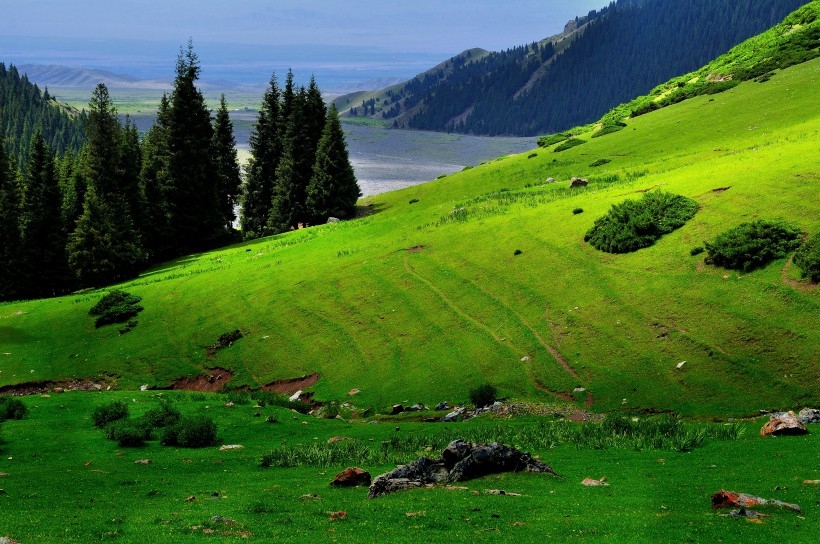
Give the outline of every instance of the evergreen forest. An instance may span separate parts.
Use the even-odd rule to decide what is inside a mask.
[[[191,42],[179,54],[172,93],[163,95],[154,124],[143,137],[128,117],[121,121],[105,83],[96,85],[86,111],[73,113],[58,104],[14,69],[0,65],[0,124],[5,135],[0,158],[0,301],[46,297],[121,281],[158,262],[231,243],[338,218],[353,216],[360,191],[349,160],[337,111],[332,107],[328,111],[314,79],[308,87],[295,88],[291,71],[281,92],[274,74],[252,136],[252,157],[244,180],[237,156],[233,129],[224,95],[214,116],[196,84],[202,70]],[[235,228],[237,221],[244,227],[241,233]]]

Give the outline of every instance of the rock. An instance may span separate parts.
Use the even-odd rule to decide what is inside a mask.
[[[339,510],[340,511],[330,512],[329,519],[331,521],[342,520],[346,520],[348,517],[347,511]]]
[[[357,467],[349,467],[336,475],[330,485],[340,487],[354,487],[364,485],[370,486],[371,482],[371,476],[369,472]]]
[[[584,478],[581,483],[582,485],[587,486],[594,487],[598,486],[607,487],[610,485],[606,480],[606,477],[603,477],[597,480],[590,478]]]
[[[505,490],[501,489],[488,489],[484,492],[491,495],[496,495],[516,497],[523,496],[519,493],[509,492]]]
[[[301,500],[321,500],[321,498],[319,495],[312,493],[308,494],[305,494],[301,496],[300,497]]]
[[[297,391],[289,397],[289,401],[294,402],[299,400],[302,393],[302,390],[299,390]]]
[[[327,222],[328,223],[336,223],[340,222],[340,219],[335,217],[328,217]]]
[[[684,365],[685,365],[687,361],[682,361],[676,365],[676,369],[680,370],[681,369],[682,369]]]
[[[20,544],[19,542],[9,537],[0,537],[0,544]]]
[[[550,178],[547,178],[546,183],[554,183],[555,181],[556,180],[552,177],[548,177]]]
[[[414,411],[412,412],[419,411],[424,411],[428,409],[424,404],[420,403],[416,403],[416,404],[406,408],[406,411]]]
[[[151,464],[152,461],[149,459],[140,459],[133,462],[136,464],[146,465]]]
[[[805,485],[820,485],[820,480],[804,480],[803,483]],[[1,474],[0,474],[1,477],[3,475]]]
[[[147,391],[149,389],[149,385],[147,384],[145,384],[140,386],[140,391]]]
[[[65,389],[61,387],[57,387],[53,388],[53,390],[54,393],[59,394],[64,393]]]
[[[442,421],[447,422],[453,422],[458,421],[461,417],[462,413],[464,412],[464,408],[457,408],[457,409],[449,413],[442,418]]]
[[[558,476],[550,467],[532,458],[528,453],[524,453],[502,444],[495,443],[488,445],[475,444],[459,440],[450,443],[443,451],[440,459],[433,459],[422,457],[406,465],[399,465],[391,472],[378,476],[370,486],[368,497],[374,498],[396,491],[441,483],[462,481],[490,474],[513,471],[547,472]]]
[[[391,415],[397,415],[403,412],[404,412],[404,408],[402,404],[396,404],[392,406]]]
[[[339,436],[330,437],[327,441],[328,444],[331,444],[344,441],[352,440],[352,438],[348,437]]]
[[[765,499],[748,494],[721,490],[711,496],[712,506],[715,509],[735,507],[749,508],[769,505],[776,506],[800,512],[802,511],[799,505],[787,503],[778,500],[770,499]]]
[[[240,449],[244,449],[244,446],[239,444],[232,444],[230,445],[223,445],[220,447],[220,451],[236,450]]]
[[[820,423],[820,410],[812,408],[803,408],[798,414],[798,418],[802,423],[807,424],[816,424]]]
[[[433,409],[436,411],[441,411],[450,410],[450,405],[446,402],[441,402]]]
[[[569,186],[569,188],[587,187],[588,183],[589,183],[587,179],[576,177],[572,177]]]
[[[361,390],[353,388],[355,389],[351,389],[348,393],[349,396],[352,396],[357,394],[361,392],[359,391]]]
[[[806,434],[808,431],[803,422],[791,411],[784,413],[771,414],[769,421],[761,428],[760,432],[761,436],[767,436],[772,435],[776,436],[785,435],[797,435]]]
[[[192,496],[187,497],[185,500],[185,502],[194,502],[196,501],[196,497],[192,495]]]

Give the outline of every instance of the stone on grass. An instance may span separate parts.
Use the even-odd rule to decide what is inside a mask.
[[[816,424],[820,423],[820,410],[812,408],[803,408],[798,414],[798,418],[802,423],[807,424]]]
[[[587,179],[576,177],[572,177],[568,188],[586,187],[589,183]]]
[[[777,436],[786,435],[797,435],[806,434],[808,431],[804,423],[796,416],[794,412],[790,411],[785,413],[772,414],[770,420],[761,428],[760,433],[763,437],[771,435]]]
[[[766,499],[748,494],[731,491],[721,490],[711,496],[712,506],[715,509],[735,507],[748,508],[752,508],[764,506],[776,506],[800,512],[802,512],[801,507],[796,504],[787,503],[773,499]]]
[[[353,487],[365,485],[368,486],[371,484],[371,476],[369,472],[357,467],[349,467],[336,475],[330,485],[340,487]]]

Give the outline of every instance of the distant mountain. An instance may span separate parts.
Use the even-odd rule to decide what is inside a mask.
[[[47,86],[61,88],[83,88],[91,90],[99,83],[104,83],[110,88],[126,88],[171,89],[171,81],[153,80],[145,80],[132,76],[114,73],[106,70],[90,69],[57,65],[45,65],[25,64],[17,67],[19,71],[27,75],[29,79],[41,86]]]
[[[569,22],[562,33],[539,42],[491,53],[480,50],[467,51],[408,81],[376,92],[347,95],[335,99],[338,108],[348,117],[366,117],[381,120],[394,127],[491,135],[513,135],[528,136],[557,131],[596,120],[614,106],[641,94],[676,75],[697,69],[742,41],[771,27],[807,1],[800,0],[619,0],[604,8]]]

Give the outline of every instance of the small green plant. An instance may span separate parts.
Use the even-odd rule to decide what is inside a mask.
[[[626,127],[626,124],[622,122],[617,122],[615,123],[606,123],[598,130],[592,135],[592,138],[596,138],[604,136],[622,130]]]
[[[152,428],[163,428],[177,423],[181,419],[181,414],[179,410],[165,401],[161,401],[159,406],[148,410],[143,417],[147,425]]]
[[[549,135],[538,138],[537,143],[538,147],[548,147],[555,144],[562,142],[568,139],[571,135],[564,133],[559,133],[557,134]]]
[[[136,316],[144,308],[138,304],[141,300],[141,297],[116,289],[111,291],[101,298],[99,302],[90,309],[89,315],[96,316],[95,327],[100,327],[108,324],[125,322]]]
[[[322,416],[327,419],[333,419],[337,417],[340,413],[340,404],[337,400],[332,400],[326,404],[323,408],[322,412]]]
[[[260,406],[277,406],[289,409],[304,414],[308,413],[311,409],[309,405],[302,402],[289,400],[289,397],[270,391],[260,389],[251,392],[251,398],[257,402]]]
[[[523,252],[522,250],[518,249],[517,248],[514,252],[514,256],[517,256],[522,254]]]
[[[820,233],[817,233],[804,242],[799,248],[795,254],[793,263],[801,269],[801,277],[808,278],[815,283],[820,282]]]
[[[201,415],[194,416],[183,416],[177,423],[166,428],[161,437],[161,441],[162,445],[178,446],[190,448],[196,448],[210,446],[216,443],[217,435],[217,430],[216,425],[213,419],[207,416]]]
[[[477,407],[483,407],[492,404],[497,399],[497,391],[496,387],[490,384],[483,384],[474,388],[469,391],[469,397],[472,404]]]
[[[151,428],[144,420],[140,421],[124,418],[113,422],[106,427],[106,438],[117,441],[118,445],[122,447],[139,447],[144,445],[146,440],[151,438]]]
[[[597,167],[602,166],[611,162],[611,159],[602,158],[593,162],[588,166],[593,167]]]
[[[555,147],[554,152],[561,152],[572,148],[586,143],[587,141],[576,138],[570,138],[561,144]]]
[[[114,401],[97,407],[92,414],[92,421],[95,427],[100,428],[104,428],[111,423],[128,417],[129,413],[128,405],[122,401]]]
[[[537,153],[530,153],[527,158],[529,159],[534,158],[538,156]]]
[[[705,248],[702,246],[695,246],[697,247],[693,247],[690,251],[690,255],[692,256],[696,256],[704,252]]]
[[[19,399],[12,397],[4,396],[0,396],[0,422],[8,420],[20,420],[25,418],[28,411],[26,405]]]
[[[782,258],[799,246],[800,231],[786,223],[758,220],[753,222],[743,223],[718,235],[713,242],[704,244],[707,252],[706,263],[734,270],[750,271],[763,267],[775,259]]]
[[[574,209],[573,210],[573,214],[576,215],[583,213],[585,211],[581,208],[576,208]]]
[[[411,205],[419,202],[419,199],[415,198],[411,199],[409,202],[410,206]]]
[[[650,246],[662,236],[682,226],[696,214],[699,205],[693,200],[679,195],[657,191],[645,193],[641,200],[626,200],[618,204],[614,204],[607,214],[597,219],[592,227],[586,234],[584,239],[597,249],[610,253],[626,253]]]

